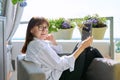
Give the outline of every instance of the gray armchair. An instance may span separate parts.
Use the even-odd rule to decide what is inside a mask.
[[[120,80],[120,63],[116,63],[114,60],[108,59],[99,58],[95,58],[89,67],[87,73],[86,80]],[[24,59],[24,55],[18,55],[17,58],[17,80],[46,80],[45,77],[45,75],[43,71],[37,68],[40,68],[35,64],[31,62],[25,61],[24,61],[23,57]]]
[[[39,68],[38,70],[39,67],[35,64],[31,62],[25,61],[24,61],[23,57],[24,59],[24,55],[18,55],[17,58],[17,80],[46,80],[45,77],[44,71],[43,73]]]

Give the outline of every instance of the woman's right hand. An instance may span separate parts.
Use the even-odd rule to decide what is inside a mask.
[[[83,41],[82,42],[80,46],[84,48],[84,49],[90,46],[91,46],[91,45],[93,41],[93,37],[89,36],[91,37],[89,37]]]
[[[93,41],[93,37],[89,37],[83,41],[82,42],[80,46],[78,48],[73,54],[73,55],[75,58],[76,60],[77,58],[84,50],[86,48],[90,46],[91,46],[91,45]]]

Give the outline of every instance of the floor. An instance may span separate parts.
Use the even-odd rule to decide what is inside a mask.
[[[15,69],[16,70],[12,72],[12,75],[10,80],[17,80],[17,61],[15,67],[16,65]]]

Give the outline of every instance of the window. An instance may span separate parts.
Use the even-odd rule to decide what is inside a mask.
[[[58,0],[60,1],[56,0],[42,0],[44,1],[35,0],[37,1],[33,0],[27,0],[27,6],[25,7],[21,21],[22,22],[27,21],[33,16],[43,16],[47,18],[56,18],[60,17],[69,18],[79,18],[89,14],[94,14],[96,13],[100,15],[101,16],[107,17],[111,17],[111,15],[114,19],[114,37],[115,39],[119,39],[120,37],[118,33],[119,33],[120,27],[119,28],[120,24],[120,11],[118,11],[118,7],[120,7],[119,2],[120,4],[120,1],[118,0],[99,0],[101,1],[95,0],[91,0],[93,1],[87,0]],[[20,24],[19,27],[16,32],[13,38],[14,39],[24,39],[25,37],[27,24]],[[80,34],[77,29],[74,30],[77,30],[73,33],[73,37],[74,39],[78,39],[80,38]],[[109,39],[109,35],[110,35],[109,31],[109,27],[108,26],[107,32],[105,34],[105,39]]]

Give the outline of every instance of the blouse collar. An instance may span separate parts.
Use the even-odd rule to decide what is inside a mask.
[[[34,36],[33,40],[38,40],[46,43],[46,41],[35,37]]]
[[[44,41],[44,40],[34,37],[33,40],[37,40]]]

